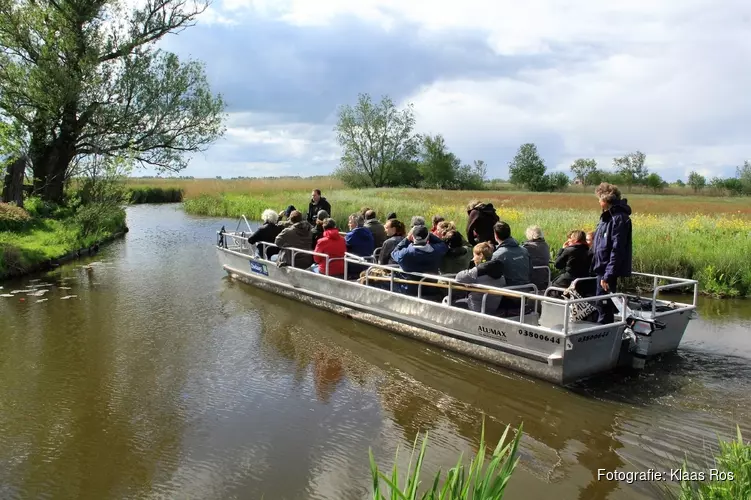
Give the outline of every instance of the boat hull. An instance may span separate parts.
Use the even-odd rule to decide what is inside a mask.
[[[218,256],[224,270],[234,278],[262,289],[418,340],[481,360],[558,384],[564,385],[616,368],[620,354],[624,328],[623,324],[605,327],[597,331],[577,331],[601,327],[591,323],[569,325],[568,335],[556,330],[556,325],[549,327],[538,325],[538,317],[536,313],[525,316],[522,321],[477,313],[332,277],[316,274],[306,270],[287,267],[278,268],[274,263],[225,248],[217,247]]]

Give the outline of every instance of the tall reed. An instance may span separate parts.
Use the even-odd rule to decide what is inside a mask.
[[[463,465],[463,456],[459,457],[457,465],[448,471],[444,479],[439,469],[425,489],[421,487],[422,483],[420,479],[428,442],[428,433],[425,434],[413,469],[412,465],[415,455],[419,434],[415,439],[409,463],[407,467],[404,487],[400,485],[400,472],[396,462],[398,461],[398,449],[390,475],[383,473],[378,467],[371,451],[369,451],[371,474],[373,482],[373,500],[468,500],[502,500],[507,485],[519,461],[517,455],[519,443],[522,435],[521,424],[513,440],[506,442],[510,428],[508,425],[491,455],[489,462],[485,463],[486,448],[484,420],[478,450],[471,460],[468,469]]]

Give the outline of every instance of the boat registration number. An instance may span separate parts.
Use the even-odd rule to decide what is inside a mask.
[[[521,336],[528,337],[555,344],[561,344],[561,338],[556,336],[547,335],[522,329],[518,329],[518,334]]]

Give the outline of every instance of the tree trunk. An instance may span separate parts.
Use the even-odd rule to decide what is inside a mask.
[[[22,156],[22,157],[13,162],[8,168],[5,178],[2,199],[6,202],[14,202],[18,207],[23,207],[23,184],[24,174],[28,160],[26,156]]]
[[[39,196],[44,200],[60,204],[64,199],[64,186],[69,165],[75,155],[75,149],[73,142],[62,137],[58,137],[52,144],[34,143],[32,139],[32,153],[34,194]]]

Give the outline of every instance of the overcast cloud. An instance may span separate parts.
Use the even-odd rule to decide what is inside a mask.
[[[229,121],[226,135],[206,153],[196,156],[184,174],[198,177],[215,176],[313,175],[331,172],[338,165],[339,153],[332,130],[338,105],[355,102],[358,93],[388,94],[398,103],[414,102],[419,132],[443,134],[451,150],[466,162],[485,159],[491,177],[508,177],[507,165],[520,143],[535,142],[550,169],[565,169],[578,157],[596,157],[600,166],[611,167],[612,157],[639,149],[647,154],[647,165],[671,181],[694,169],[709,175],[733,175],[735,167],[751,157],[751,70],[751,1],[661,0],[560,1],[464,0],[460,2],[369,0],[217,0],[195,27],[164,41],[164,48],[204,61],[211,84],[228,102]]]

